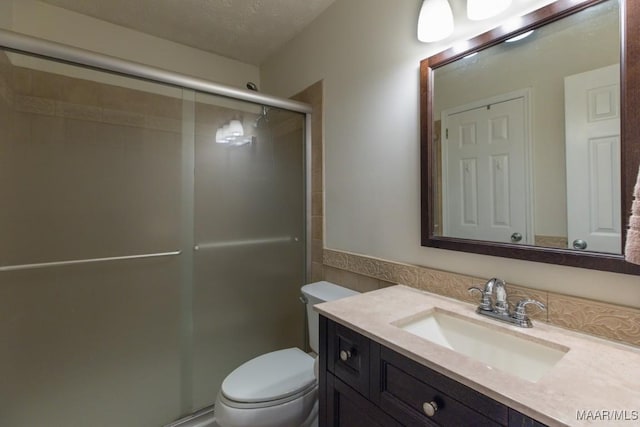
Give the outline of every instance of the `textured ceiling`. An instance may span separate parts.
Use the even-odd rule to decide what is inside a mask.
[[[155,36],[245,62],[258,65],[296,35],[331,4],[335,0],[106,0],[40,0],[46,3],[96,18]]]

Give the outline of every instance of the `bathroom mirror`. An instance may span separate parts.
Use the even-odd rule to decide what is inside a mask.
[[[640,71],[640,6],[636,2],[621,0],[560,0],[427,59],[421,61],[421,197],[422,245],[432,247],[633,274],[640,274],[640,268],[624,261],[623,253],[625,233],[640,156],[640,126],[635,118],[640,112],[640,95],[637,83]]]

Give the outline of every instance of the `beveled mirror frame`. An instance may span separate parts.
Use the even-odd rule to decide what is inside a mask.
[[[440,236],[434,235],[434,198],[436,181],[432,175],[432,163],[435,157],[432,128],[433,118],[433,70],[474,52],[491,47],[519,34],[563,18],[606,0],[584,0],[578,3],[574,0],[560,0],[522,17],[520,26],[510,32],[498,27],[468,41],[468,48],[463,51],[452,48],[420,61],[421,178],[421,240],[422,246],[548,263],[629,274],[640,274],[640,266],[625,262],[623,255],[583,252],[573,250],[511,244]],[[618,0],[620,5],[621,48],[620,53],[621,77],[621,169],[622,237],[621,254],[624,250],[626,226],[631,209],[633,190],[640,161],[640,0]]]

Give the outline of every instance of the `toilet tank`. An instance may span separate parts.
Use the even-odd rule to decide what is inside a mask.
[[[307,322],[309,330],[309,341],[310,346],[314,352],[319,353],[319,314],[313,309],[313,305],[324,302],[331,301],[359,294],[359,292],[348,289],[326,281],[322,281],[304,285],[301,290],[307,302],[306,308],[307,310]]]

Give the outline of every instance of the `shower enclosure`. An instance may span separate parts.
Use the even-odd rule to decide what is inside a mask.
[[[160,426],[212,404],[223,378],[242,362],[273,349],[303,345],[304,319],[298,296],[307,274],[307,183],[309,106],[235,89],[2,31],[0,37],[0,211],[0,426]]]

